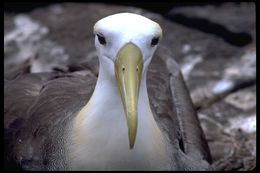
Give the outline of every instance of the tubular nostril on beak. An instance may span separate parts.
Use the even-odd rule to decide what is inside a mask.
[[[122,68],[122,72],[124,72],[126,70],[124,66]],[[139,71],[139,67],[137,65],[136,70],[137,73]]]

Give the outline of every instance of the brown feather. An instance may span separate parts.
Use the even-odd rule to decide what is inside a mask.
[[[66,160],[63,145],[66,141],[63,137],[67,130],[69,129],[70,123],[78,112],[88,101],[94,89],[96,78],[94,75],[81,76],[75,73],[40,73],[38,74],[28,74],[19,76],[14,79],[5,81],[5,86],[4,95],[5,101],[4,108],[5,116],[4,120],[6,149],[8,149],[8,158],[18,163],[24,170],[33,170],[66,169]],[[161,56],[163,51],[159,49],[153,59],[148,71],[148,93],[151,106],[154,113],[154,117],[162,131],[166,133],[169,138],[169,142],[172,146],[173,150],[173,159],[176,169],[189,170],[196,169],[194,170],[209,169],[208,163],[202,163],[202,160],[211,162],[209,149],[195,111],[192,104],[187,88],[184,82],[179,68],[175,61],[170,57]]]

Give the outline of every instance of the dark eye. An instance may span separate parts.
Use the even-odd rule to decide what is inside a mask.
[[[98,34],[97,35],[100,45],[101,44],[103,45],[106,44],[106,40],[105,37]]]
[[[151,41],[151,46],[153,46],[157,45],[159,41],[159,37],[154,37]]]

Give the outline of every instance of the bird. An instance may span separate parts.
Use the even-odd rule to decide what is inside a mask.
[[[161,26],[154,21],[139,14],[125,12],[109,15],[96,22],[93,28],[96,49],[99,62],[99,70],[98,77],[90,74],[82,75],[72,72],[48,72],[21,74],[10,79],[5,79],[4,86],[4,128],[5,150],[5,163],[6,169],[36,170],[212,170],[212,160],[209,148],[185,83],[179,66],[173,58],[165,57],[162,52],[160,56],[154,57],[153,56],[162,39],[163,33]]]

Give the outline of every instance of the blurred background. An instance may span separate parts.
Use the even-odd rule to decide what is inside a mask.
[[[213,159],[213,164],[217,170],[255,170],[256,164],[256,34],[255,3],[244,2],[234,3],[162,3],[59,3],[39,3],[4,3],[4,73],[5,81],[14,78],[20,74],[27,73],[59,71],[64,72],[79,71],[84,75],[86,67],[93,75],[98,75],[98,63],[94,45],[93,26],[96,21],[108,15],[120,12],[131,12],[143,15],[159,23],[163,30],[163,38],[155,54],[159,55],[170,56],[176,60],[180,66],[191,95],[194,105],[197,110],[200,121],[207,138]]]

